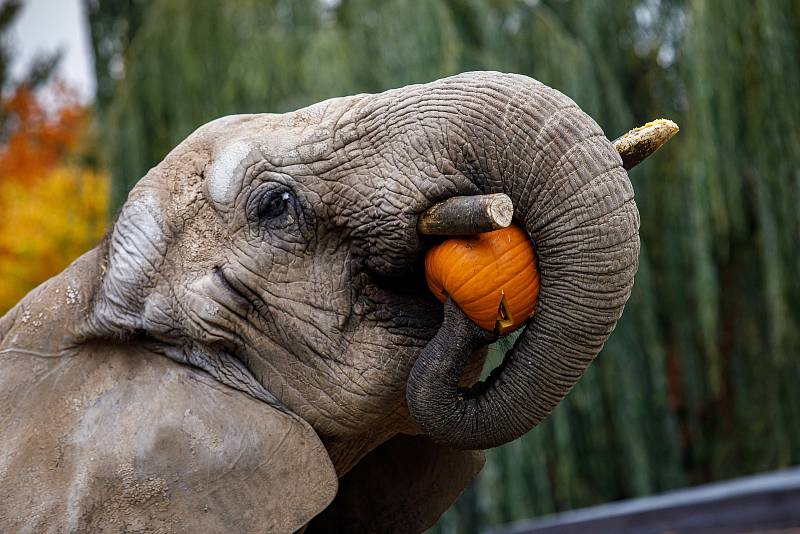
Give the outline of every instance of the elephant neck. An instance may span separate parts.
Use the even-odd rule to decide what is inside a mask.
[[[44,357],[62,355],[92,339],[88,325],[97,291],[103,273],[104,248],[102,244],[80,257],[58,275],[46,281],[26,295],[19,303],[0,319],[0,353],[13,351],[26,352]]]
[[[343,477],[369,453],[396,435],[396,431],[388,431],[379,433],[341,440],[334,438],[321,438],[339,478]]]

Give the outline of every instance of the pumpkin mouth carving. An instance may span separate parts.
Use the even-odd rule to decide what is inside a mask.
[[[501,290],[501,295],[502,295],[497,314],[497,320],[495,326],[495,331],[498,335],[502,335],[506,333],[506,331],[514,326],[514,317],[507,301],[505,290]],[[532,316],[535,311],[530,314]]]
[[[540,280],[536,257],[531,241],[522,228],[513,225],[503,229],[461,238],[448,239],[432,247],[425,257],[426,279],[431,292],[443,303],[449,295],[468,317],[479,326],[500,335],[506,334],[524,325],[535,312]]]

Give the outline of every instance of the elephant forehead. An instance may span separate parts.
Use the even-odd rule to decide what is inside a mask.
[[[216,204],[220,206],[226,206],[232,204],[240,191],[243,184],[244,172],[248,160],[253,160],[255,148],[253,143],[246,139],[227,143],[216,150],[212,163],[206,175],[206,186],[209,198]]]
[[[308,173],[306,164],[326,158],[331,148],[329,141],[330,129],[322,124],[312,127],[303,127],[295,125],[277,125],[271,121],[262,128],[250,128],[235,135],[221,135],[213,140],[211,152],[211,160],[205,174],[205,185],[208,196],[218,207],[229,207],[235,202],[247,180],[255,177],[248,173],[249,168],[257,166],[259,169],[275,171],[298,178]]]

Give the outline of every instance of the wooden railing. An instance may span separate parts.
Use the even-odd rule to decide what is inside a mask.
[[[673,492],[572,511],[518,523],[492,530],[489,534],[517,534],[570,533],[590,534],[621,533],[689,533],[800,532],[800,467],[772,473],[710,484]]]

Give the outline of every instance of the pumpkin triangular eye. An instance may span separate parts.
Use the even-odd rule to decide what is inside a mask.
[[[499,334],[503,334],[506,329],[512,327],[514,323],[514,319],[508,306],[504,290],[501,290],[501,300],[498,308],[495,329]]]

